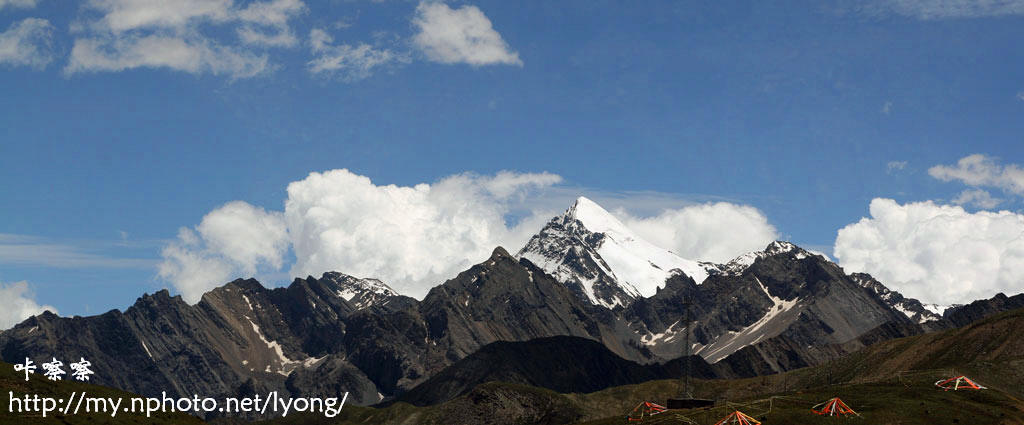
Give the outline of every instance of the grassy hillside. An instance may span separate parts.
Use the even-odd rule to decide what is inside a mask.
[[[763,415],[769,423],[810,423],[816,419],[809,411],[810,406],[835,396],[841,397],[872,424],[979,423],[1024,424],[1024,342],[1019,337],[1019,330],[1024,328],[1024,308],[1000,314],[958,329],[882,342],[824,366],[797,370],[784,374],[737,380],[696,382],[695,396],[742,403],[774,396],[787,397],[773,401],[772,413]],[[673,382],[652,382],[634,386],[620,387],[576,397],[585,409],[593,411],[616,408],[623,413],[645,397],[657,402],[672,394]],[[957,374],[965,374],[991,389],[978,392],[945,392],[935,387],[934,382]],[[700,417],[710,424],[728,412],[724,407]],[[609,414],[608,418],[591,423],[620,423],[622,415]],[[764,406],[754,405],[749,413],[764,410]],[[681,423],[666,415],[664,423]]]
[[[833,418],[823,418],[811,413],[810,407],[837,395],[863,416],[865,424],[1024,424],[1024,402],[999,390],[945,392],[934,387],[935,376],[921,374],[897,382],[863,383],[817,387],[798,391],[779,392],[752,398],[736,398],[709,409],[670,412],[643,422],[653,424],[687,424],[679,415],[700,424],[712,424],[732,410],[739,409],[769,424],[802,424],[831,422]],[[588,394],[559,394],[536,388],[500,383],[490,383],[479,387],[468,395],[437,406],[417,407],[406,404],[397,404],[384,409],[346,407],[338,417],[331,419],[314,416],[292,416],[270,422],[276,424],[577,424],[598,425],[626,424],[625,416],[639,401],[648,400],[663,403],[666,398],[676,393],[679,384],[674,381],[655,381],[642,384],[618,387]],[[702,392],[724,394],[737,391],[733,386],[754,385],[758,382],[742,381],[716,381],[697,383]]]
[[[719,401],[712,409],[666,413],[644,422],[654,424],[712,424],[736,407],[769,424],[810,424],[834,421],[811,414],[809,407],[837,395],[863,416],[865,424],[1024,424],[1024,341],[1018,338],[1020,329],[1024,329],[1024,309],[997,315],[959,329],[878,343],[828,365],[797,370],[783,374],[736,380],[694,380],[694,395]],[[268,424],[460,424],[464,425],[533,424],[625,424],[625,415],[640,401],[662,402],[680,392],[678,380],[662,380],[609,388],[588,394],[564,394],[525,385],[492,382],[477,386],[467,394],[436,406],[419,407],[399,402],[385,408],[346,406],[335,419],[316,415],[295,415],[264,422]],[[75,382],[50,382],[37,375],[27,382],[8,364],[0,364],[0,382],[5,390],[66,399],[74,391],[86,391],[90,396],[131,397],[129,393]],[[163,414],[151,419],[120,412],[115,419],[106,414],[83,414],[42,419],[39,415],[10,414],[6,405],[0,408],[0,423],[67,423],[74,424],[167,423],[184,424],[201,422],[195,417],[179,414]],[[945,392],[933,386],[934,382],[955,374],[966,374],[991,389],[983,391]]]
[[[768,424],[797,424],[830,422],[833,418],[823,418],[812,413],[810,408],[816,404],[834,397],[839,397],[864,418],[866,424],[920,424],[951,423],[978,424],[1024,424],[1024,402],[997,390],[947,392],[935,388],[931,377],[919,376],[903,383],[868,383],[835,385],[777,394],[761,398],[737,400],[708,409],[673,412],[657,416],[643,422],[654,424],[673,424],[688,423],[677,416],[683,416],[699,424],[712,424],[733,410],[740,410]],[[622,414],[612,415],[599,420],[583,421],[586,425],[624,424],[624,410]]]
[[[700,424],[712,424],[728,413],[731,405],[769,423],[790,424],[826,422],[830,420],[812,414],[809,407],[837,395],[864,416],[866,424],[926,424],[941,423],[1024,424],[1024,341],[1017,338],[1019,329],[1024,329],[1024,309],[1000,314],[959,329],[883,342],[827,365],[797,370],[783,374],[746,379],[694,381],[694,392],[697,397],[719,400],[719,406],[708,410],[676,412],[659,416],[645,423],[688,423],[677,416],[682,415]],[[432,424],[583,423],[591,425],[625,423],[625,415],[642,400],[662,403],[679,392],[679,381],[662,380],[610,388],[587,394],[560,394],[532,387],[493,382],[478,387],[468,394],[439,405],[418,408],[401,402],[383,409],[346,407],[338,418],[292,417],[272,423],[367,424]],[[935,387],[934,382],[954,374],[966,374],[991,389],[978,392],[945,392]]]

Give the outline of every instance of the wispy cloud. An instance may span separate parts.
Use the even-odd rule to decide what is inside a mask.
[[[984,209],[993,209],[1004,201],[1002,199],[994,198],[988,191],[980,189],[967,189],[960,193],[957,198],[953,199],[953,203],[959,205],[972,205]]]
[[[877,15],[884,15],[895,14],[923,20],[930,20],[964,18],[975,18],[1024,14],[1024,0],[879,0],[868,2],[860,6],[860,10],[865,13]]]
[[[265,49],[296,46],[298,42],[289,25],[289,20],[306,11],[305,4],[300,0],[271,0],[248,3],[245,7],[236,6],[232,0],[186,0],[170,2],[157,0],[92,0],[86,3],[86,16],[93,15],[81,27],[83,34],[75,39],[65,73],[69,75],[82,72],[113,72],[139,68],[162,68],[196,74],[208,73],[236,78],[248,78],[268,72],[274,68]],[[214,37],[200,29],[207,28],[234,30],[238,37],[238,41]]]
[[[908,161],[891,161],[887,163],[887,173],[892,174],[898,171],[905,169],[908,164]]]
[[[325,31],[320,29],[312,29],[310,35],[310,44],[311,52],[317,56],[306,65],[312,74],[326,74],[339,76],[342,80],[350,82],[360,80],[368,77],[379,68],[407,63],[411,60],[407,54],[401,53],[385,48],[374,47],[363,42],[357,45],[341,44],[335,45],[333,37]]]
[[[996,159],[982,154],[973,154],[960,159],[955,166],[945,165],[936,165],[928,170],[929,175],[943,181],[960,181],[969,186],[976,187],[990,187],[1002,189],[1003,191],[1017,195],[1024,195],[1024,169],[1015,164],[1000,165]]]
[[[238,17],[242,24],[238,31],[239,37],[247,44],[275,47],[295,47],[298,43],[298,39],[294,34],[289,25],[289,19],[307,10],[305,4],[300,0],[275,0],[277,1],[257,2],[253,3],[238,12]]]
[[[54,54],[52,50],[52,39],[53,27],[47,20],[35,18],[28,18],[18,22],[14,23],[5,31],[0,34],[0,65],[26,66],[41,69],[54,60]],[[0,8],[4,4],[0,0]]]
[[[141,37],[91,38],[76,40],[72,49],[71,60],[65,69],[66,74],[72,74],[80,72],[120,71],[137,68],[164,68],[196,74],[207,73],[218,75],[227,75],[237,78],[246,78],[260,74],[268,69],[268,57],[220,45],[204,38],[152,36]]]
[[[35,7],[39,0],[0,0],[0,11],[6,7],[19,8],[31,8]]]
[[[140,258],[129,258],[105,254],[113,244],[126,244],[124,241],[97,243],[98,242],[74,243],[32,236],[11,234],[0,234],[0,264],[27,266],[37,266],[59,268],[104,268],[147,269],[151,268],[156,264],[156,260]]]

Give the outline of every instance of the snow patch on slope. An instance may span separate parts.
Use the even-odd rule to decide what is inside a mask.
[[[950,305],[927,304],[922,304],[923,307],[933,313],[939,316],[943,315],[945,311],[954,306]],[[939,319],[934,319],[937,320]]]
[[[754,278],[763,292],[769,297],[773,304],[764,316],[752,324],[737,332],[730,331],[720,336],[711,344],[700,348],[697,353],[710,363],[715,363],[744,347],[755,344],[767,338],[773,337],[780,333],[785,327],[780,325],[788,321],[786,313],[791,312],[801,299],[785,300],[771,294],[766,286],[755,276]]]
[[[681,332],[686,331],[685,326],[681,329],[675,329],[677,325],[680,325],[681,319],[672,324],[664,331],[660,333],[648,333],[641,338],[641,343],[650,346],[673,341],[678,337]]]
[[[294,367],[292,367],[286,371],[286,367],[300,363],[297,361],[291,360],[284,355],[282,347],[277,341],[268,341],[263,335],[258,325],[250,320],[248,320],[256,334],[263,343],[267,345],[270,350],[274,352],[281,367],[277,372],[282,375],[287,376]],[[270,365],[267,365],[267,371],[270,372]]]
[[[140,342],[147,354],[150,358],[155,360],[148,347],[145,343],[145,342],[140,339]]]

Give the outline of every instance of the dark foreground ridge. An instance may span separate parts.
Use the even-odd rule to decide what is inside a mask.
[[[562,393],[588,393],[611,387],[679,377],[684,369],[684,359],[677,359],[665,364],[641,364],[621,358],[596,341],[579,337],[557,336],[521,342],[494,342],[448,367],[403,395],[397,400],[419,406],[438,404],[470,392],[474,388],[491,380],[539,387]],[[720,378],[724,375],[697,355],[689,358],[693,376],[706,379]]]
[[[897,423],[911,425],[943,423],[1024,424],[1024,344],[1015,331],[1024,328],[1024,308],[999,314],[961,328],[890,340],[867,347],[841,359],[817,366],[764,377],[721,380],[695,380],[695,396],[718,400],[717,408],[674,412],[642,422],[656,424],[681,424],[678,414],[702,424],[713,424],[734,409],[740,408],[766,424],[822,423],[829,419],[811,414],[811,406],[837,396],[864,417],[855,421],[869,424]],[[625,423],[625,415],[641,401],[661,402],[678,394],[678,380],[657,380],[634,385],[617,386],[586,394],[563,394],[537,387],[501,382],[490,382],[476,386],[469,392],[444,403],[426,407],[417,407],[401,402],[382,408],[351,408],[341,414],[332,424],[353,424],[372,423],[386,425],[410,423],[472,425],[515,423],[611,425]],[[933,384],[938,380],[948,378],[950,374],[967,374],[990,389],[981,391],[944,391]],[[274,424],[320,423],[313,417],[299,416],[268,422]],[[728,408],[722,403],[726,400],[732,403]]]

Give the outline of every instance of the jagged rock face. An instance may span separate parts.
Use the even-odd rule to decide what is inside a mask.
[[[544,336],[567,335],[600,339],[603,325],[586,313],[590,308],[575,297],[561,284],[528,261],[520,262],[499,247],[489,260],[466,271],[429,292],[421,304],[421,309],[428,323],[431,338],[450,347],[452,357],[461,358],[494,341],[519,341]]]
[[[436,372],[494,341],[524,341],[541,337],[568,335],[597,340],[622,357],[646,361],[650,357],[642,349],[624,343],[628,330],[610,311],[584,302],[528,260],[518,260],[499,247],[490,258],[433,289],[422,302],[396,295],[380,282],[332,273],[316,278],[297,279],[288,287],[268,290],[254,280],[237,280],[205,294],[194,307],[164,291],[142,297],[126,311],[85,318],[62,318],[49,314],[34,317],[0,335],[0,352],[5,360],[86,357],[96,365],[96,382],[148,395],[159,395],[163,391],[177,395],[204,394],[214,396],[249,391],[271,391],[308,395],[323,391],[350,391],[350,401],[356,404],[375,403],[409,389]]]
[[[891,290],[881,283],[866,273],[854,273],[850,275],[853,280],[860,285],[873,291],[888,305],[894,309],[904,314],[912,321],[922,325],[941,320],[942,316],[935,311],[928,308],[918,300],[911,298],[906,298],[898,292]]]
[[[677,358],[686,353],[683,343],[687,331],[691,332],[691,352],[711,363],[716,376],[752,376],[818,364],[877,341],[920,332],[921,326],[889,305],[867,275],[847,276],[837,265],[787,243],[776,242],[759,252],[748,254],[713,272],[700,284],[686,273],[673,273],[659,292],[613,310],[590,302],[525,258],[516,259],[499,247],[489,258],[430,291],[423,301],[395,295],[380,282],[332,273],[317,278],[296,279],[289,287],[268,290],[254,280],[238,280],[205,294],[194,307],[164,291],[141,297],[131,308],[91,317],[61,318],[46,312],[0,334],[0,354],[6,362],[19,362],[27,356],[39,362],[53,356],[63,359],[87,358],[94,364],[95,382],[143,394],[201,394],[213,396],[276,390],[298,396],[350,392],[350,403],[373,404],[401,394],[490,343],[569,335],[596,341],[621,358],[645,364]],[[944,327],[1020,304],[1024,297],[999,297],[948,311],[946,319],[928,322]],[[692,302],[689,331],[685,303]]]
[[[682,275],[670,279],[666,289],[627,308],[624,315],[643,338],[639,341],[660,357],[676,357],[686,352],[683,342],[687,331],[685,302],[691,302],[691,351],[712,363],[721,361],[744,349],[750,348],[730,361],[741,376],[746,369],[759,373],[776,372],[817,363],[832,357],[837,351],[833,346],[854,340],[862,334],[888,322],[905,322],[909,319],[888,306],[873,292],[858,284],[833,263],[788,243],[775,241],[763,251],[744,255],[712,275],[700,285]]]
[[[599,341],[618,355],[631,359],[649,359],[648,355],[640,348],[626,344],[622,335],[629,331],[610,311],[582,301],[563,285],[526,260],[517,260],[499,247],[488,260],[469,269],[434,289],[416,307],[398,311],[371,310],[350,316],[346,338],[349,360],[366,372],[385,394],[394,394],[411,388],[426,378],[488,344],[497,341],[523,341],[543,337],[563,335],[577,336]]]
[[[163,391],[181,396],[200,394],[215,396],[250,391],[310,392],[312,387],[303,387],[301,379],[291,384],[287,382],[293,373],[313,369],[326,373],[343,374],[352,384],[350,399],[356,402],[371,403],[381,400],[371,381],[348,363],[326,356],[341,346],[331,339],[340,340],[345,332],[344,317],[360,310],[335,293],[340,289],[330,279],[299,279],[287,288],[267,289],[254,280],[236,280],[208,293],[193,307],[177,296],[171,297],[166,290],[142,297],[123,313],[115,310],[99,316],[66,318],[45,314],[31,318],[0,335],[0,354],[8,361],[23,360],[25,356],[38,360],[54,356],[64,359],[86,358],[93,364],[94,382],[156,397]]]
[[[517,253],[517,257],[528,259],[571,289],[577,296],[588,302],[610,308],[629,305],[639,297],[652,295],[665,284],[667,278],[680,271],[701,282],[711,270],[717,270],[720,266],[688,260],[666,250],[656,247],[633,233],[614,217],[595,203],[581,196],[565,213],[554,218]]]
[[[1004,293],[998,293],[992,299],[982,300],[978,300],[966,305],[953,306],[945,310],[943,314],[943,321],[947,328],[952,328],[964,326],[973,322],[994,314],[1015,309],[1024,308],[1024,294],[1019,294],[1008,298]]]

